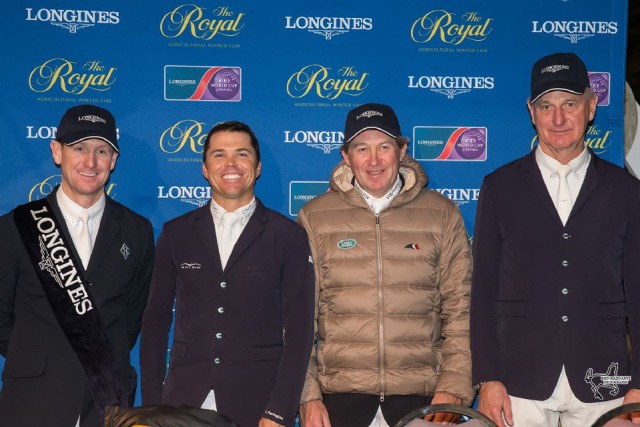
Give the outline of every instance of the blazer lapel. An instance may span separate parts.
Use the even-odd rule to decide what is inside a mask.
[[[569,217],[568,221],[578,212],[583,208],[586,202],[596,189],[602,183],[602,174],[603,172],[601,160],[591,151],[591,160],[586,173],[585,178],[577,197]]]
[[[265,209],[261,202],[256,197],[256,210],[245,227],[234,246],[226,265],[225,272],[232,268],[234,264],[249,247],[254,240],[264,231],[266,221]]]
[[[109,197],[105,195],[106,199],[105,207],[96,239],[86,271],[88,277],[92,274],[100,263],[100,262],[107,254],[109,250],[113,250],[114,242],[121,232],[120,222],[119,220],[122,215],[120,207],[113,202]],[[118,247],[117,250],[123,250],[123,247]]]
[[[218,272],[222,272],[221,262],[215,229],[209,203],[208,203],[196,211],[194,228],[201,242],[205,247],[208,258],[212,263],[214,267]]]
[[[542,206],[555,218],[560,222],[560,218],[554,205],[539,168],[535,159],[535,149],[529,155],[525,157],[522,167],[523,176]]]

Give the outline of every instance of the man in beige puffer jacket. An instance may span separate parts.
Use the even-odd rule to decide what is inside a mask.
[[[455,204],[437,192],[426,189],[427,177],[420,164],[406,154],[408,140],[400,135],[400,125],[391,107],[379,104],[364,104],[348,113],[342,150],[343,161],[331,172],[331,191],[307,203],[298,214],[298,221],[307,231],[315,264],[316,282],[316,345],[312,354],[301,400],[301,414],[304,427],[343,427],[392,426],[404,415],[414,409],[433,403],[471,404],[474,394],[471,384],[471,365],[469,345],[469,311],[471,264],[469,242],[463,220]],[[436,415],[434,422],[452,422],[455,415]]]

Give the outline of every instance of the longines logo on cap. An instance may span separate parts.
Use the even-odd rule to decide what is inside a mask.
[[[315,17],[299,16],[295,18],[291,16],[285,16],[286,23],[284,29],[297,29],[306,30],[312,33],[322,36],[327,40],[331,40],[335,36],[344,34],[350,31],[370,31],[373,27],[373,18],[347,17]]]
[[[284,130],[284,143],[288,143],[305,144],[309,147],[321,150],[324,154],[328,154],[332,151],[341,147],[344,139],[344,133],[339,131],[298,130],[294,131],[290,130]]]
[[[571,68],[567,65],[551,65],[547,67],[546,67],[541,70],[541,74],[544,74],[550,72],[555,74],[556,72],[564,70],[568,70]]]
[[[375,116],[379,116],[381,117],[384,115],[381,112],[373,110],[369,110],[362,113],[356,117],[356,120],[358,120],[362,118],[370,118]]]
[[[107,124],[106,120],[98,116],[94,115],[87,115],[83,116],[79,116],[78,121],[88,121],[94,123],[102,123]]]
[[[60,9],[47,9],[43,8],[36,10],[30,8],[26,8],[26,21],[33,21],[48,22],[52,25],[63,28],[74,34],[80,29],[91,27],[97,24],[120,24],[119,11],[70,10]]]
[[[600,35],[608,35],[617,34],[618,30],[618,23],[615,21],[577,21],[573,20],[563,21],[564,20],[554,21],[549,20],[547,21],[532,21],[532,33],[549,34],[568,40],[573,44],[577,43],[581,40]]]

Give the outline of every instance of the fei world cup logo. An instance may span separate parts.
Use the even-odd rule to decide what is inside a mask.
[[[209,66],[190,66],[168,65],[165,68],[165,88],[164,99],[174,101],[218,101],[237,102],[241,100],[241,67]]]

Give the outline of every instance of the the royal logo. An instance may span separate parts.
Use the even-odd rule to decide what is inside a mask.
[[[345,240],[340,240],[337,244],[338,249],[348,250],[353,248],[356,247],[357,243],[355,239],[343,239]]]
[[[443,10],[434,10],[428,12],[414,21],[411,27],[411,37],[414,42],[422,44],[437,41],[444,43],[448,45],[457,46],[465,42],[484,42],[492,31],[491,24],[493,20],[482,16],[477,11],[472,11],[461,14],[458,14]]]
[[[229,6],[222,6],[211,9],[203,8],[193,4],[185,4],[177,7],[164,15],[160,23],[160,30],[162,35],[167,38],[176,38],[186,34],[194,38],[206,41],[212,39],[217,36],[230,37],[235,37],[240,33],[244,26],[244,13],[233,11]]]
[[[569,40],[572,44],[576,44],[581,40],[589,38],[598,35],[608,35],[617,34],[618,30],[618,23],[614,21],[578,21],[574,20],[562,21],[532,21],[532,33],[537,34],[548,34]]]
[[[494,77],[480,76],[430,76],[426,75],[420,76],[409,75],[408,78],[408,89],[427,89],[431,91],[445,96],[449,99],[453,99],[457,95],[470,92],[473,90],[490,90],[494,89]]]
[[[300,130],[295,131],[285,130],[284,133],[284,143],[306,144],[309,147],[321,150],[323,153],[328,154],[332,151],[340,148],[343,142],[344,136],[343,132],[336,131]]]
[[[48,196],[55,187],[61,183],[61,175],[53,175],[48,177],[42,181],[34,185],[30,190],[28,196],[28,200],[31,201],[38,200]],[[111,182],[105,186],[105,193],[112,198],[116,198],[116,193],[115,189],[118,184]]]
[[[167,187],[163,186],[158,186],[158,199],[166,199],[179,200],[184,203],[191,204],[200,207],[205,205],[211,197],[211,187],[207,186],[171,186]]]
[[[299,17],[285,16],[285,29],[289,30],[296,29],[305,30],[323,37],[327,40],[331,40],[335,36],[344,34],[350,31],[370,31],[373,27],[373,18],[343,17],[315,17],[297,16]]]
[[[190,119],[186,119],[178,122],[169,127],[161,134],[159,144],[162,151],[168,154],[175,154],[180,152],[184,149],[193,154],[201,154],[206,140],[207,132],[204,128],[205,123]],[[201,157],[197,157],[197,161],[201,161]]]
[[[91,27],[102,24],[110,24],[112,25],[120,23],[119,11],[108,11],[53,9],[47,9],[43,8],[36,10],[30,8],[26,8],[26,21],[31,21],[48,22],[53,25],[67,30],[74,35],[78,30]]]
[[[365,72],[361,72],[352,66],[345,66],[336,70],[317,64],[313,64],[304,67],[290,76],[287,82],[287,94],[293,98],[301,98],[311,95],[315,95],[320,98],[330,100],[334,100],[342,95],[351,96],[359,96],[364,92],[368,85],[367,79],[370,73]]]
[[[103,92],[109,90],[116,81],[115,73],[116,67],[106,67],[101,61],[95,60],[88,61],[81,65],[63,58],[54,58],[46,61],[32,70],[28,77],[29,87],[32,91],[40,93],[47,92],[56,88],[67,94],[81,95],[88,90]]]

